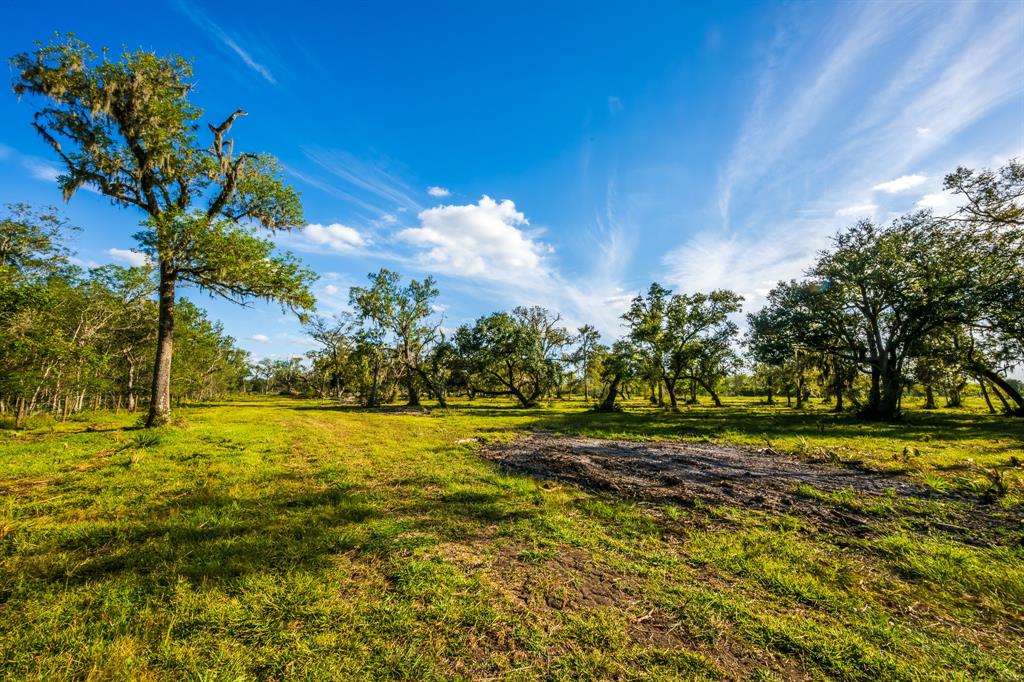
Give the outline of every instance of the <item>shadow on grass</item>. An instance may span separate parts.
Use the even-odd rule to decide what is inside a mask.
[[[200,485],[179,494],[144,501],[112,519],[61,529],[54,541],[41,543],[35,552],[20,555],[26,564],[19,572],[24,578],[56,585],[80,585],[127,576],[143,577],[155,593],[182,577],[198,585],[230,581],[247,575],[323,567],[342,555],[390,564],[387,559],[444,542],[473,542],[496,526],[535,517],[539,512],[529,500],[510,495],[493,484],[474,480],[474,491],[428,484],[420,477],[381,481],[380,488],[353,484],[329,484],[319,479],[286,473],[258,483],[254,494],[230,494],[231,484]]]

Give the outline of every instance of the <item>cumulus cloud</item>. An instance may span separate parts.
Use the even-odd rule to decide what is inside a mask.
[[[545,273],[544,255],[552,251],[551,247],[532,238],[520,228],[529,224],[524,214],[516,209],[514,202],[509,200],[496,201],[485,194],[477,204],[441,206],[419,212],[420,226],[399,231],[397,238],[420,249],[416,257],[422,263],[455,275],[496,279],[508,279]]]
[[[116,248],[109,248],[105,253],[113,259],[127,264],[133,267],[139,267],[145,265],[149,262],[148,257],[143,254],[133,250]]]
[[[250,335],[249,339],[256,342],[262,343],[266,343],[270,340],[268,336],[263,334],[255,334],[251,336]]]
[[[309,224],[302,230],[302,234],[306,241],[313,245],[326,247],[334,251],[341,252],[351,251],[359,247],[366,245],[367,241],[356,229],[339,223],[333,223],[328,225],[314,224]]]
[[[841,208],[834,213],[839,217],[870,217],[877,210],[878,206],[872,203],[864,203]]]
[[[911,189],[920,185],[927,181],[927,177],[919,174],[901,176],[893,180],[877,184],[872,188],[877,191],[893,194],[902,192]]]
[[[439,198],[446,197],[450,195],[450,190],[446,188],[438,186],[431,186],[427,188],[427,192],[430,196]]]

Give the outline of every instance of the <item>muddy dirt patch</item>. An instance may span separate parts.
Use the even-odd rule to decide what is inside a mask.
[[[868,494],[883,494],[889,490],[905,495],[924,493],[924,489],[902,476],[808,462],[776,454],[716,444],[698,443],[621,441],[544,435],[532,435],[508,444],[493,445],[484,449],[482,455],[506,468],[540,477],[562,480],[593,490],[609,491],[627,497],[667,498],[677,500],[700,500],[713,504],[738,504],[769,507],[785,506],[797,485],[803,483],[825,491],[850,490]]]
[[[506,470],[567,482],[592,491],[606,492],[627,498],[669,501],[690,506],[699,501],[712,505],[730,505],[800,515],[813,527],[829,528],[844,535],[861,536],[876,531],[886,515],[866,514],[855,505],[833,503],[802,492],[797,487],[803,483],[821,491],[853,491],[858,500],[892,493],[901,498],[939,498],[936,493],[902,475],[807,461],[775,453],[709,443],[615,441],[535,433],[511,443],[485,446],[480,453]],[[968,544],[983,545],[1024,542],[1024,512],[977,513],[976,505],[959,498],[949,498],[940,519],[926,509],[897,511],[891,521],[900,521],[918,530],[951,535]]]

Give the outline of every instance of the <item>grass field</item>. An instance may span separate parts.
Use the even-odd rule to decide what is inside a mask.
[[[179,409],[177,425],[153,432],[134,429],[138,416],[101,414],[62,424],[36,421],[25,431],[0,430],[0,677],[11,679],[666,679],[1024,679],[1024,537],[1012,522],[1021,512],[1022,423],[986,414],[976,404],[964,410],[909,411],[901,424],[863,424],[824,410],[801,412],[735,399],[724,408],[694,407],[675,415],[636,404],[617,414],[589,413],[578,400],[526,411],[486,400],[418,414],[395,408],[373,411],[284,398],[254,398]],[[501,472],[477,453],[480,443],[509,440],[525,429],[628,439],[686,439],[747,445],[843,464],[901,470],[936,492],[933,498],[866,497],[801,488],[794,493],[869,519],[854,531],[818,525],[813,517],[728,506],[684,505],[627,500]],[[990,504],[977,502],[996,476],[1006,491]]]

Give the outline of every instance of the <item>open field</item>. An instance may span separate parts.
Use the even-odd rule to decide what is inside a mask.
[[[731,398],[722,409],[695,406],[675,415],[631,402],[623,413],[593,414],[577,400],[524,411],[501,401],[462,402],[447,410],[363,409],[281,398],[252,398],[181,409],[176,425],[152,431],[136,430],[137,415],[94,414],[67,423],[35,422],[24,432],[0,430],[0,677],[16,679],[538,679],[1024,679],[1024,545],[1020,458],[1024,437],[1021,421],[986,414],[974,403],[964,410],[909,411],[903,424],[864,423],[819,410],[802,412]],[[826,489],[795,479],[785,506],[752,503],[748,498],[706,500],[596,491],[559,480],[530,478],[482,457],[527,432],[603,439],[679,441],[738,446],[801,467],[843,468],[870,482],[869,490]]]

